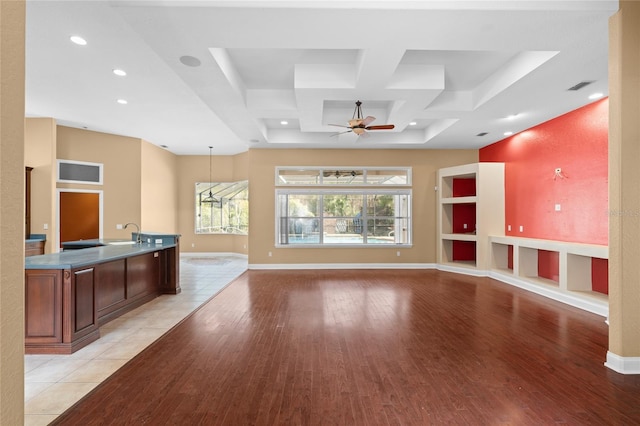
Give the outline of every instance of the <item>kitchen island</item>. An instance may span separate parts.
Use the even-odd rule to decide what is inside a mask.
[[[143,243],[139,244],[123,241],[106,240],[93,247],[25,258],[25,354],[69,354],[100,338],[99,327],[127,312],[136,308],[162,294],[176,294],[180,293],[179,278],[179,235],[165,235],[156,239],[142,239]]]

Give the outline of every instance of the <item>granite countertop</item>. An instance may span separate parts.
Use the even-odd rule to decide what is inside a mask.
[[[31,242],[35,242],[46,241],[46,234],[31,234],[28,236],[30,237],[25,239],[25,242],[29,243]]]
[[[25,269],[69,269],[91,265],[125,258],[165,249],[167,248],[176,247],[176,244],[168,244],[158,245],[145,243],[138,245],[134,244],[118,245],[113,245],[114,242],[122,242],[126,240],[102,240],[107,242],[108,245],[61,252],[27,257],[25,259]],[[85,243],[94,240],[86,240]]]

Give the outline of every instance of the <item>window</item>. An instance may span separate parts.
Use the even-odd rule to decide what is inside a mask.
[[[411,189],[390,190],[349,190],[339,191],[328,189],[304,190],[299,189],[285,190],[276,190],[277,246],[358,245],[376,246],[411,245]]]
[[[248,181],[235,182],[196,183],[195,188],[195,230],[196,234],[248,234],[248,205],[249,201],[248,194]]]
[[[57,160],[57,182],[62,183],[75,183],[101,185],[103,184],[103,165],[104,164],[69,160]]]
[[[409,186],[411,183],[411,168],[406,168],[372,167],[364,168],[339,166],[341,167],[278,167],[276,170],[276,186],[341,186],[345,185],[352,186]]]

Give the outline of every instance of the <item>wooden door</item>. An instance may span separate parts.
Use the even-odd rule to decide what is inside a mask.
[[[95,239],[100,238],[100,194],[95,192],[60,192],[60,248],[63,242],[82,240]]]

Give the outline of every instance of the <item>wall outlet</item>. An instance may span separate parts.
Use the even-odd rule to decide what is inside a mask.
[[[467,223],[463,224],[463,229],[467,229],[467,224],[465,224]]]
[[[193,249],[195,247],[195,243],[192,243],[191,246]]]
[[[43,228],[44,230],[48,230],[48,225],[46,222],[44,225],[43,223]]]
[[[400,257],[400,251],[397,251],[397,256]]]
[[[272,256],[272,252],[270,250],[268,253],[269,258],[270,257]]]
[[[561,211],[561,204],[555,204],[555,211]]]
[[[519,228],[519,232],[523,232],[523,225],[520,225]]]
[[[123,225],[121,224],[116,224],[116,228],[117,230],[121,230],[123,229]]]
[[[511,225],[508,225],[507,227],[507,231],[511,231]]]

